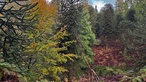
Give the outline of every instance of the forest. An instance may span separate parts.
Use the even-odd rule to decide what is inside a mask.
[[[45,0],[0,0],[0,82],[146,82],[146,0],[117,0],[115,7],[111,4],[105,4],[100,11],[95,8],[98,6],[92,7],[94,6],[89,5],[88,0],[53,0],[49,2]]]

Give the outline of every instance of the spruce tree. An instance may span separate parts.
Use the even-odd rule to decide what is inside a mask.
[[[59,23],[61,27],[64,26],[66,27],[66,30],[69,34],[70,35],[61,40],[61,42],[68,41],[74,41],[74,43],[70,46],[68,47],[66,52],[62,52],[65,53],[73,53],[78,55],[78,59],[75,59],[75,62],[71,62],[66,64],[65,66],[69,69],[69,73],[67,73],[68,78],[71,79],[72,75],[73,76],[77,77],[78,76],[83,72],[82,68],[87,68],[87,64],[85,62],[84,58],[85,57],[90,63],[93,62],[92,58],[94,54],[93,53],[91,49],[91,47],[95,42],[95,36],[92,31],[92,26],[90,21],[89,23],[90,16],[89,12],[87,8],[87,7],[83,6],[84,3],[83,2],[79,0],[78,2],[74,2],[70,3],[70,1],[62,2],[60,16]],[[83,53],[84,55],[85,56],[83,58]],[[85,5],[87,6],[87,4]]]
[[[76,46],[77,44],[79,49],[77,50],[81,50],[77,53],[80,54],[84,54],[88,62],[92,62],[93,60],[93,58],[92,58],[94,55],[92,51],[91,46],[95,43],[96,39],[95,41],[95,35],[92,30],[92,26],[90,20],[89,22],[90,17],[89,10],[88,12],[88,7],[85,6],[87,5],[83,5],[81,12],[80,18],[81,16],[79,26],[79,37],[78,35],[79,39],[77,39],[78,44],[77,42]],[[81,63],[82,68],[83,67],[87,67],[86,63],[84,62],[85,63]],[[84,61],[83,59],[82,62]]]
[[[145,23],[146,19],[146,9],[145,4],[146,6],[146,1],[144,0],[137,0],[135,3],[134,8],[136,12],[135,16],[137,20],[137,24],[136,22],[137,26],[137,28],[134,32],[133,35],[134,33],[135,40],[134,38],[136,45],[135,44],[136,48],[136,51],[139,52],[140,56],[140,58],[136,64],[135,70],[139,70],[145,66],[146,66],[145,62],[146,63],[145,59],[146,61],[146,56],[145,55],[146,49],[145,51],[146,47],[145,44],[146,46],[146,37],[145,39],[146,31],[146,21]]]
[[[103,8],[102,10],[103,14],[103,19],[104,23],[103,26],[104,30],[103,31],[103,35],[107,35],[106,36],[112,33],[113,33],[114,29],[115,29],[114,24],[114,13],[113,6],[110,4],[106,4]]]
[[[96,32],[97,28],[96,29],[97,21],[97,13],[98,15],[97,9],[96,9],[93,7],[89,5],[88,8],[89,6],[88,10],[89,10],[90,17],[89,21],[91,22],[93,32],[96,34],[97,34],[97,30]]]
[[[109,43],[107,42],[110,42],[115,36],[115,16],[113,6],[110,4],[106,4],[102,9],[101,11],[102,15],[102,21],[101,26],[100,30],[101,28],[102,40],[103,44],[107,45],[107,47]]]
[[[60,39],[60,42],[63,43],[66,41],[72,41],[74,42],[70,45],[72,46],[68,46],[66,51],[62,52],[63,53],[73,53],[78,55],[80,54],[77,54],[79,47],[78,49],[76,44],[77,42],[77,38],[79,35],[79,26],[78,24],[80,19],[79,6],[81,5],[80,0],[61,0],[59,10],[58,26],[60,28],[56,29],[59,30],[63,27],[65,27],[66,30],[69,35],[70,36],[67,36],[62,39]],[[76,58],[74,62],[69,62],[63,65],[68,69],[69,72],[65,73],[63,77],[67,77],[69,80],[70,82],[73,76],[77,76],[77,75],[79,72],[80,70],[81,72],[80,67],[78,63],[80,62],[76,61],[77,60]],[[61,44],[58,46],[62,47],[63,45]]]

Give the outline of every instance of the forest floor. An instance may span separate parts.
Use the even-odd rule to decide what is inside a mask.
[[[87,74],[85,77],[81,78],[79,82],[120,82],[122,79],[122,82],[129,82],[129,81],[131,82],[129,78],[123,79],[127,75],[127,71],[126,73],[122,70],[124,69],[128,69],[132,67],[133,67],[133,62],[134,64],[135,60],[134,58],[138,56],[136,55],[138,54],[132,53],[128,55],[123,55],[122,52],[122,48],[123,48],[121,44],[117,41],[113,42],[109,42],[111,43],[107,46],[103,45],[97,45],[93,47],[92,48],[93,52],[95,53],[94,60],[94,65],[93,63],[92,67],[97,75],[96,75],[93,73]],[[137,75],[132,75],[132,77],[136,76]],[[129,72],[128,76],[130,74]]]

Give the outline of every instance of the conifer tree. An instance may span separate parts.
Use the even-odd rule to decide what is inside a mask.
[[[146,23],[144,22],[145,20],[146,12],[145,14],[146,8],[145,9],[144,4],[146,4],[145,0],[135,0],[134,3],[130,4],[132,5],[130,9],[128,9],[126,14],[125,16],[125,20],[121,21],[119,25],[118,26],[120,37],[121,38],[120,41],[122,41],[123,47],[124,48],[123,51],[124,53],[122,54],[126,54],[126,55],[130,53],[138,53],[136,54],[140,56],[136,58],[135,59],[135,64],[132,64],[136,66],[133,68],[137,71],[141,68],[145,66],[145,54],[144,56],[145,50],[145,38],[146,30],[145,25]]]
[[[70,53],[66,54],[61,52],[67,49],[65,48],[70,45],[70,42],[65,41],[65,42],[60,44],[64,45],[62,47],[58,47],[59,41],[59,39],[63,39],[65,35],[66,36],[67,36],[67,32],[66,32],[65,28],[61,28],[58,32],[54,34],[53,29],[54,28],[55,20],[56,19],[58,10],[57,11],[57,6],[55,3],[51,3],[47,4],[45,0],[32,0],[32,3],[36,2],[39,4],[34,8],[38,8],[39,9],[35,12],[30,13],[33,15],[37,14],[37,18],[42,20],[38,20],[36,24],[34,29],[30,30],[26,33],[30,41],[30,42],[25,50],[24,54],[28,54],[32,56],[31,59],[32,64],[29,65],[28,71],[27,72],[31,75],[28,75],[28,81],[34,81],[43,80],[45,79],[49,81],[60,81],[60,76],[58,75],[63,73],[61,72],[67,72],[68,70],[63,67],[62,64],[67,63],[68,59],[69,60],[73,61],[72,57],[76,57],[75,55]]]
[[[135,18],[136,12],[134,9],[129,9],[126,15],[126,19],[132,22],[136,22],[136,16]]]
[[[73,41],[75,42],[70,45],[72,46],[68,46],[66,51],[62,53],[73,53],[78,55],[80,54],[77,54],[79,50],[77,49],[79,49],[76,44],[77,42],[77,38],[79,35],[79,24],[78,24],[80,19],[79,6],[82,4],[77,2],[79,1],[74,0],[76,1],[72,0],[68,1],[69,0],[61,0],[61,4],[59,8],[59,14],[60,12],[59,16],[60,15],[58,20],[59,24],[59,27],[61,27],[57,29],[59,29],[65,26],[66,28],[66,30],[69,35],[70,36],[65,37],[65,38],[60,40],[60,42],[63,43],[66,41]],[[73,76],[78,76],[76,75],[80,72],[78,71],[82,71],[80,69],[79,63],[78,65],[79,62],[75,60],[74,64],[73,62],[69,62],[64,65],[69,71],[70,72],[65,73],[63,77],[65,77],[69,79],[70,82]],[[58,46],[62,47],[62,45],[61,44]],[[77,4],[74,3],[79,3]]]
[[[145,63],[146,61],[145,62],[146,58],[145,54],[146,50],[145,51],[146,47],[145,45],[146,45],[145,41],[146,39],[145,37],[146,33],[146,22],[145,24],[146,18],[146,9],[145,4],[146,6],[146,1],[144,0],[136,0],[135,3],[135,4],[134,8],[136,12],[135,16],[137,20],[137,26],[136,31],[135,29],[133,35],[136,45],[135,43],[136,51],[139,52],[140,56],[141,56],[137,63],[136,62],[136,66],[135,69],[138,70],[139,70],[146,65]]]
[[[95,36],[92,31],[92,26],[90,21],[89,23],[90,17],[90,16],[87,5],[88,4],[84,5],[84,2],[83,2],[79,0],[78,2],[74,1],[71,3],[68,1],[64,2],[64,3],[62,2],[61,10],[61,14],[60,16],[61,18],[59,20],[60,26],[66,26],[66,31],[70,34],[66,38],[61,40],[62,42],[70,40],[75,42],[69,47],[65,53],[70,53],[70,52],[78,55],[79,58],[74,61],[76,62],[71,62],[66,64],[67,68],[69,69],[69,73],[66,73],[70,81],[72,76],[78,77],[76,76],[78,76],[83,72],[82,68],[87,68],[87,64],[85,62],[84,58],[85,57],[90,63],[93,61],[92,58],[94,54],[93,53],[91,49],[91,47],[95,42]],[[83,58],[83,53],[84,55],[84,57]]]
[[[106,5],[102,8],[101,13],[102,11],[102,23],[100,24],[102,24],[100,29],[101,29],[102,36],[102,40],[104,44],[108,46],[109,43],[108,42],[112,39],[114,39],[112,38],[116,36],[114,36],[115,32],[115,17],[113,7],[111,4],[104,4]]]
[[[88,61],[88,62],[92,62],[93,61],[92,58],[94,55],[91,48],[92,45],[95,44],[96,39],[95,41],[95,35],[92,30],[92,26],[90,20],[89,22],[90,16],[87,5],[86,3],[85,5],[83,5],[82,9],[80,13],[81,13],[80,18],[81,16],[79,26],[79,39],[77,39],[77,45],[80,45],[77,47],[81,49],[77,49],[79,50],[78,54],[80,54],[84,53],[86,58]],[[80,66],[82,66],[85,67],[83,66],[87,67],[86,63],[85,62],[80,64],[82,65]],[[83,59],[82,61],[84,61]]]
[[[97,27],[96,29],[97,25],[97,13],[98,15],[97,9],[96,9],[93,7],[89,5],[88,8],[89,6],[88,10],[89,10],[90,17],[89,21],[91,22],[93,32],[96,34],[97,34]]]
[[[111,4],[106,4],[104,8],[103,6],[102,13],[103,11],[103,19],[104,23],[103,25],[104,31],[103,29],[103,34],[106,35],[113,33],[114,29],[115,29],[114,24],[114,12],[113,8]]]
[[[117,0],[116,3],[116,14],[119,14],[124,16],[126,13],[129,7],[128,8],[128,3],[125,1],[121,0]]]
[[[34,22],[35,24],[35,19],[33,22],[33,17],[27,17],[28,11],[34,7],[35,5],[36,7],[36,3],[34,4],[27,4],[27,0],[26,2],[25,0],[23,4],[18,2],[17,0],[2,0],[4,1],[0,1],[0,33],[0,55],[2,55],[2,59],[4,59],[4,61],[15,65],[21,69],[21,72],[24,72],[24,70],[22,70],[25,65],[27,65],[28,61],[27,60],[28,56],[23,54],[22,53],[25,48],[24,44],[25,46],[27,39],[27,37],[25,36],[25,32],[33,27]]]

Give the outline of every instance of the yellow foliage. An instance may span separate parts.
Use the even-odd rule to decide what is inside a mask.
[[[47,75],[49,74],[48,70],[45,68],[40,69],[42,70],[42,74]]]
[[[36,8],[34,9],[40,8],[37,11],[32,13],[31,15],[34,16],[36,13],[38,21],[33,30],[34,31],[28,32],[28,36],[30,40],[31,38],[32,43],[28,46],[26,52],[32,54],[32,51],[37,60],[37,64],[35,64],[34,69],[34,70],[38,76],[37,77],[45,78],[44,76],[48,75],[49,76],[54,77],[52,78],[58,79],[57,74],[59,73],[66,72],[67,70],[59,65],[57,64],[62,64],[67,62],[69,60],[73,61],[73,58],[77,58],[78,57],[74,54],[63,54],[59,52],[67,49],[66,46],[68,46],[75,41],[69,41],[64,43],[63,46],[64,47],[58,47],[58,44],[60,44],[59,40],[65,38],[63,37],[68,36],[67,32],[65,27],[60,29],[57,33],[53,35],[51,32],[52,30],[51,26],[55,23],[55,20],[57,16],[57,10],[58,12],[57,5],[53,3],[47,4],[45,0],[31,0],[31,3],[35,3],[38,2],[38,4]],[[33,12],[33,9],[32,10]],[[50,34],[52,35],[49,35]],[[35,38],[32,38],[33,37]]]
[[[49,42],[47,43],[42,43],[38,44],[39,47],[40,44],[40,47],[38,49],[38,51],[40,51],[47,48],[52,48],[56,46],[59,42]]]
[[[32,43],[32,45],[31,43],[29,47],[31,48],[35,48],[36,47],[38,43]]]
[[[67,46],[65,47],[72,45],[70,44],[77,42],[75,41],[68,41],[64,43],[63,42],[63,46]]]
[[[63,54],[63,57],[67,58],[72,61],[73,61],[73,58],[78,58],[78,56],[74,54]]]
[[[52,42],[54,43],[50,43],[46,44],[46,47],[54,47],[58,44],[60,43],[58,42]]]
[[[66,47],[61,47],[63,48],[53,48],[52,47],[51,52],[57,52],[61,51],[66,50]]]
[[[55,40],[60,39],[62,39],[66,36],[68,36],[67,32],[65,28],[66,27],[62,28],[56,33],[58,34],[56,34],[49,39],[51,39]]]

